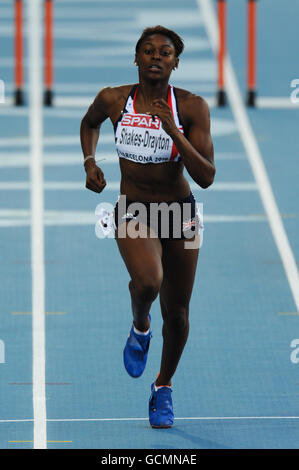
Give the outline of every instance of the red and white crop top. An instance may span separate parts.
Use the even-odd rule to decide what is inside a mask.
[[[181,158],[170,136],[163,129],[161,120],[156,116],[154,120],[151,115],[136,113],[135,106],[135,102],[138,86],[136,83],[131,90],[122,113],[119,119],[114,126],[116,149],[119,157],[132,161],[145,164],[150,163],[178,162]],[[183,127],[180,123],[177,109],[177,105],[174,86],[169,85],[167,102],[172,110],[175,123],[179,130],[184,134]]]

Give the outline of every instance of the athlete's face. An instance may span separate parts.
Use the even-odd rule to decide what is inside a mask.
[[[154,34],[154,35],[147,37],[141,44],[138,52],[135,58],[137,64],[139,68],[139,73],[144,77],[151,79],[160,79],[169,77],[173,69],[178,66],[179,59],[175,56],[175,48],[172,42],[168,37],[158,34]]]

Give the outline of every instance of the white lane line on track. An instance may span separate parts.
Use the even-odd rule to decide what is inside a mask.
[[[123,1],[124,0],[85,0],[85,3],[101,3],[99,4],[105,3],[109,4],[114,3],[119,3],[122,7]],[[62,0],[60,1],[61,2],[57,1],[57,5],[58,7],[61,5],[70,4],[70,8],[73,3],[75,4],[78,3],[82,4],[82,0]],[[138,6],[140,6],[140,0],[126,0],[126,3],[138,3]],[[159,4],[161,0],[151,0],[151,3],[159,2]],[[105,8],[104,5],[103,8]]]
[[[175,420],[254,420],[279,419],[277,420],[286,419],[299,419],[299,416],[247,416],[235,417],[230,417],[175,417]],[[121,421],[137,421],[144,420],[148,421],[150,419],[147,417],[143,417],[141,418],[112,418],[76,419],[49,419],[46,421],[53,422],[79,422],[98,421],[102,422],[109,421],[111,422],[116,421],[116,422]]]
[[[258,108],[265,109],[299,109],[299,101],[297,102],[292,102],[290,96],[286,97],[257,97],[256,101],[256,105]]]
[[[114,21],[112,27],[111,24],[109,30],[104,28],[105,23],[98,22],[98,25],[85,25],[86,28],[83,32],[80,25],[76,26],[69,23],[64,25],[59,22],[54,28],[54,34],[56,39],[59,40],[77,39],[84,42],[107,41],[113,42],[117,44],[120,43],[130,43],[132,46],[132,51],[135,44],[137,35],[140,33],[140,29],[132,22],[127,28],[123,27],[125,23],[119,23],[117,26]],[[0,30],[0,37],[10,38],[14,38],[14,29],[13,25],[7,24],[8,25],[2,24]],[[0,60],[0,64],[2,67],[13,66],[13,58],[5,57]],[[25,26],[23,31],[24,37],[28,36],[29,31]],[[136,29],[135,33],[130,32],[134,29]],[[114,24],[117,29],[112,28]],[[127,31],[129,27],[131,31]],[[26,60],[23,64],[26,65]]]
[[[68,108],[54,108],[56,107],[44,109],[44,117],[51,118],[65,118],[72,119],[81,120],[84,114],[81,109],[75,110],[71,106]],[[29,114],[29,110],[26,106],[21,108],[13,106],[13,101],[11,97],[8,97],[5,104],[0,106],[0,116],[6,116],[10,117],[12,116],[18,118],[26,117],[27,118]],[[88,105],[80,107],[83,108],[87,111]],[[90,105],[93,100],[93,98],[91,98]]]
[[[94,225],[98,219],[94,212],[86,211],[65,211],[62,210],[58,211],[44,211],[44,226],[59,226],[63,225],[67,226]],[[216,215],[218,214],[205,214],[204,221],[206,223],[243,223],[264,222],[268,221],[265,214],[232,215],[224,214]],[[30,211],[26,210],[22,210],[0,209],[0,227],[9,227],[28,226],[30,223],[29,219],[30,217]]]
[[[112,3],[118,3],[122,4],[124,0],[84,0],[86,5],[87,4],[92,3],[102,4],[101,8],[106,8],[105,3],[108,5]],[[56,8],[63,7],[68,4],[69,4],[69,8],[72,8],[73,4],[77,4],[78,3],[82,4],[82,0],[56,0],[55,5],[56,3]],[[138,2],[138,5],[140,5],[140,0],[126,0],[127,3],[131,3],[130,2],[134,3]],[[2,4],[7,4],[11,5],[11,0],[1,0]],[[159,1],[160,3],[160,0],[152,0],[152,4]]]
[[[66,136],[62,135],[46,136],[43,137],[43,143],[44,147],[50,146],[71,145],[80,145],[80,138],[79,133],[78,135],[74,135]],[[22,137],[0,138],[0,148],[7,147],[17,147],[28,146],[30,141],[26,135]],[[114,136],[111,134],[100,134],[100,144],[114,143]],[[6,155],[2,153],[3,157]],[[7,153],[6,156],[7,159]]]
[[[224,417],[175,417],[175,420],[193,420],[214,421],[223,420],[227,421],[232,420],[232,421],[241,420],[295,420],[299,419],[299,416],[230,416]],[[62,419],[48,418],[46,422],[109,422],[144,421],[148,421],[149,417],[126,417],[124,418],[70,418]],[[32,422],[34,419],[18,419],[12,420],[6,419],[8,420],[0,420],[0,423],[27,422]]]
[[[88,89],[85,85],[70,87],[66,84],[55,88],[54,92],[66,93],[63,95],[54,94],[54,107],[43,110],[46,117],[54,117],[58,116],[79,119],[77,118],[83,117],[81,111],[74,114],[73,108],[87,108],[92,102],[96,94],[101,89],[108,85],[106,84],[99,84],[99,86],[92,86]],[[270,109],[275,110],[281,110],[281,109],[298,111],[299,107],[299,102],[295,103],[291,101],[289,97],[258,97],[256,101],[256,107],[261,110],[265,110]],[[206,100],[211,108],[216,107],[216,101],[214,96],[205,96],[202,94],[214,92],[215,87],[212,83],[206,83],[204,79],[199,81],[194,85],[187,84],[194,93],[199,94]],[[27,116],[29,111],[27,107],[20,108],[14,106],[14,102],[12,96],[7,96],[4,103],[0,105],[0,115],[15,116],[21,117]],[[94,96],[69,96],[76,91],[89,93],[93,92]],[[173,84],[175,87],[178,80],[173,80]],[[190,82],[194,82],[194,78],[190,77]]]
[[[89,106],[93,101],[95,97],[89,96],[56,96],[53,101],[54,105],[54,106],[59,107],[65,108],[70,107],[81,108],[85,108]],[[204,97],[204,98],[208,103],[210,107],[215,107],[216,103],[215,101],[215,97]]]
[[[55,82],[55,92],[68,93],[74,92],[77,93],[83,92],[90,93],[95,93],[105,87],[108,86],[108,82],[89,83],[63,82]],[[6,92],[13,92],[15,88],[15,84],[12,82],[5,82],[5,88]],[[111,80],[110,86],[120,86],[122,82],[117,82],[113,83]],[[28,85],[24,84],[23,90],[25,91],[27,90],[27,86]]]
[[[54,62],[54,69],[61,68],[65,69],[69,68],[73,69],[85,67],[88,67],[92,69],[103,69],[112,68],[117,75],[116,69],[118,69],[120,75],[124,70],[130,70],[135,73],[135,67],[133,61],[133,57],[131,62],[125,57],[121,56],[117,61],[114,57],[106,58],[103,60],[96,60],[87,57],[74,58],[67,56],[63,58],[56,58]],[[196,59],[187,59],[182,60],[182,65],[177,70],[175,74],[176,80],[184,81],[188,83],[189,81],[193,82],[196,80],[201,81],[216,80],[216,69],[214,61],[209,59],[202,59],[199,61]],[[10,68],[14,67],[14,59],[7,57],[9,58],[0,58],[0,67],[5,67]],[[25,58],[23,66],[28,68],[29,63]],[[84,34],[79,29],[80,35]],[[132,58],[133,56],[133,46],[132,48]],[[0,30],[0,37],[1,35],[1,28]]]
[[[82,165],[83,158],[81,154],[77,154],[74,152],[56,152],[50,153],[44,153],[42,159],[44,167],[67,166],[75,166]],[[7,152],[0,152],[0,168],[25,168],[29,166],[30,160],[29,152],[9,152],[9,159]],[[99,166],[113,165],[119,163],[119,158],[115,152],[103,152],[96,155],[96,159]],[[243,153],[224,153],[218,153],[214,156],[216,161],[228,161],[247,160]],[[103,144],[102,139],[100,144]]]
[[[80,217],[70,218],[66,218],[61,216],[56,218],[46,218],[44,221],[44,225],[48,227],[71,226],[88,226],[95,225],[97,221],[95,216],[89,216],[85,218]],[[204,222],[205,224],[214,223],[244,223],[267,222],[266,216],[261,217],[251,216],[239,216],[241,217],[233,216],[224,216],[222,215],[218,217],[216,216],[206,216]],[[27,220],[13,219],[0,219],[0,228],[23,227],[29,226],[29,222]]]
[[[30,63],[29,74],[30,124],[30,151],[31,155],[30,176],[31,216],[31,254],[32,276],[32,330],[33,352],[33,404],[34,424],[33,435],[35,449],[42,449],[47,447],[46,424],[45,368],[45,279],[43,211],[44,206],[43,195],[42,145],[42,70],[41,33],[42,17],[41,0],[29,0],[28,4],[29,34],[29,59]]]
[[[77,19],[81,20],[88,19],[94,19],[98,17],[100,20],[108,18],[113,19],[115,16],[115,9],[111,8],[107,8],[102,6],[100,8],[99,6],[91,8],[71,7],[73,8],[67,7],[66,8],[59,6],[55,1],[55,22],[62,19],[66,21]],[[14,11],[12,7],[0,7],[0,19],[8,19],[12,21],[14,17]],[[121,16],[127,20],[134,19],[134,11],[130,9],[126,10],[122,10]]]
[[[112,56],[116,58],[120,57],[127,56],[129,62],[132,60],[132,46],[129,44],[125,46],[121,46],[117,48],[109,46],[102,49],[98,47],[88,47],[60,49],[59,52],[59,57],[65,57],[65,56],[78,58],[82,56],[92,58],[97,60],[101,59],[102,60],[106,57],[112,57]],[[201,38],[191,37],[185,36],[184,39],[185,46],[189,54],[194,51],[197,52],[207,50],[210,48],[210,44],[208,40]]]
[[[89,83],[83,82],[79,83],[73,82],[55,82],[55,93],[64,93],[68,95],[72,93],[86,93],[94,95],[100,90],[105,87],[109,86],[114,87],[122,85],[121,81],[118,82],[108,81],[107,82]],[[213,93],[215,90],[215,85],[209,80],[197,80],[192,81],[187,84],[192,87],[192,90],[195,89],[199,91],[209,92]],[[12,82],[5,82],[5,91],[8,93],[13,93],[16,85]],[[23,89],[27,92],[27,86],[25,82]],[[176,80],[173,76],[172,84],[175,85]],[[82,55],[84,50],[87,50],[82,48]],[[10,102],[12,106],[12,99]]]
[[[260,150],[248,117],[238,84],[230,57],[227,55],[226,66],[226,74],[227,92],[233,114],[235,118],[248,158],[253,173],[257,184],[264,208],[267,215],[273,236],[281,258],[297,310],[299,310],[299,275],[296,263],[279,211],[267,173]],[[208,35],[215,52],[217,52],[217,33],[218,31],[216,15],[210,0],[197,0],[201,13],[204,18]]]
[[[82,154],[70,153],[60,153],[56,152],[54,153],[44,154],[42,159],[44,167],[77,166],[81,166],[83,169],[83,158]],[[9,152],[9,159],[7,153],[0,152],[0,168],[25,168],[29,166],[30,162],[30,158],[28,154],[24,152],[15,152],[13,153]],[[106,152],[102,154],[98,154],[96,158],[97,164],[101,166],[106,165],[111,165],[118,164],[119,160],[118,156],[114,153]]]
[[[212,191],[257,191],[257,186],[255,182],[216,182],[210,187],[204,190],[209,192]],[[85,183],[82,178],[82,181],[44,181],[44,189],[52,191],[59,190],[63,191],[80,190],[86,190]],[[30,189],[30,183],[26,181],[10,181],[8,182],[0,182],[0,190],[26,190]],[[108,181],[104,191],[115,191],[120,189],[120,181]],[[196,184],[191,182],[190,187],[192,191],[197,191],[202,189]]]

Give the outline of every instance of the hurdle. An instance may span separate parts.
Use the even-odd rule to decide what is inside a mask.
[[[14,19],[15,27],[15,38],[14,42],[15,64],[14,74],[15,88],[14,97],[15,105],[19,106],[24,104],[24,99],[23,86],[24,82],[23,65],[23,53],[24,49],[23,38],[23,0],[15,0],[14,5],[14,9],[15,21]]]
[[[225,69],[226,47],[226,41],[227,33],[226,29],[227,7],[226,0],[218,0],[218,19],[219,35],[218,58],[218,83],[217,102],[218,106],[225,106],[227,102],[225,88]]]
[[[24,4],[23,0],[14,0],[14,26],[15,28],[14,43],[15,65],[14,70],[14,102],[17,107],[25,104],[24,96],[24,34],[23,30],[24,18]],[[44,105],[49,106],[53,105],[53,20],[53,0],[44,0]]]
[[[257,0],[248,0],[247,9],[247,99],[246,104],[251,107],[255,106],[256,98],[256,40],[257,30],[256,26],[257,12]]]
[[[247,0],[247,72],[247,88],[246,105],[252,107],[256,106],[256,91],[257,87],[256,76],[256,63],[257,49],[256,45],[257,33],[257,0]],[[225,106],[227,103],[225,88],[225,69],[227,46],[227,4],[226,0],[217,0],[218,8],[218,70],[217,93],[216,101],[218,106]]]
[[[45,57],[44,70],[44,84],[45,88],[44,93],[44,104],[47,106],[51,106],[53,103],[53,0],[45,0],[45,12],[44,16],[45,28],[44,56]]]

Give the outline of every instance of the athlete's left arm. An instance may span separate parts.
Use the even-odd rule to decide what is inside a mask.
[[[180,110],[180,114],[184,121],[184,129],[186,126],[186,136],[181,133],[176,126],[172,118],[172,114],[166,109],[167,103],[159,99],[160,103],[155,103],[158,108],[160,108],[158,113],[165,131],[169,134],[181,156],[184,164],[189,174],[196,183],[203,188],[210,186],[213,182],[216,171],[214,163],[214,153],[213,144],[210,132],[210,114],[208,105],[200,96],[190,95],[181,102]]]

